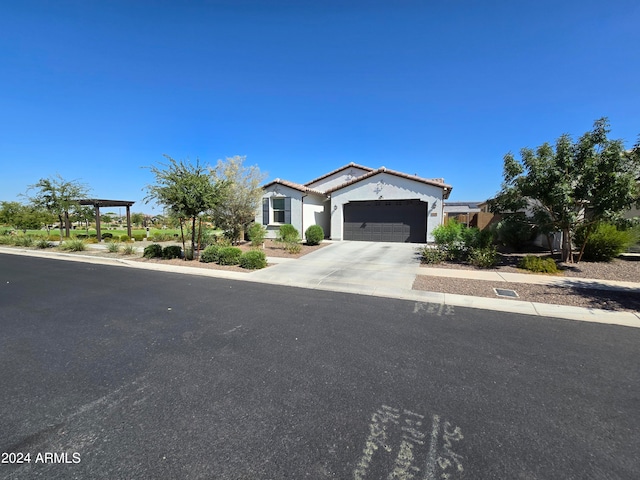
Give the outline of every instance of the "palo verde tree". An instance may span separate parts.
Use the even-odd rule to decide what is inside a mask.
[[[213,209],[220,200],[224,190],[224,184],[220,182],[213,182],[210,176],[208,167],[200,164],[198,159],[194,165],[188,161],[178,161],[164,154],[169,163],[148,167],[155,176],[155,184],[146,186],[148,195],[145,199],[146,203],[153,200],[167,207],[171,215],[179,218],[183,248],[186,252],[184,229],[185,223],[191,221],[191,247],[193,253],[196,249],[196,224],[203,214]]]
[[[559,137],[554,146],[546,143],[535,149],[525,148],[521,149],[521,159],[517,161],[510,152],[504,158],[504,180],[501,190],[492,203],[492,212],[516,211],[529,205],[533,211],[532,220],[544,231],[554,230],[563,232],[562,249],[562,262],[573,262],[572,240],[578,227],[586,228],[586,233],[581,253],[590,233],[600,221],[614,220],[640,199],[637,181],[640,174],[640,141],[630,150],[625,150],[623,141],[609,139],[609,123],[605,117],[595,121],[592,131],[587,132],[574,142],[567,133]]]
[[[55,177],[41,178],[36,184],[30,185],[28,191],[35,191],[32,195],[25,195],[36,208],[41,208],[58,218],[60,225],[60,237],[63,237],[62,229],[64,224],[65,232],[65,236],[70,236],[70,212],[74,212],[79,206],[78,202],[88,194],[89,188],[76,180],[66,180],[57,173]]]
[[[216,226],[224,230],[234,243],[240,240],[242,233],[249,223],[254,219],[262,198],[263,192],[261,185],[265,177],[256,166],[245,167],[243,164],[246,158],[242,156],[227,157],[225,161],[219,160],[215,168],[211,170],[211,175],[215,182],[223,182],[226,186],[224,200],[215,205],[211,211],[211,215]]]

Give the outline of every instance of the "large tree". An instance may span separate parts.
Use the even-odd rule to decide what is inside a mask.
[[[188,161],[178,161],[164,154],[169,163],[148,167],[154,175],[156,183],[147,187],[148,196],[144,199],[147,203],[152,199],[167,207],[171,215],[179,218],[183,248],[185,248],[184,223],[191,221],[191,248],[194,253],[196,249],[196,225],[202,214],[213,209],[220,200],[225,184],[221,182],[213,182],[208,167],[200,164],[199,159],[193,164]]]
[[[224,182],[226,186],[224,200],[218,203],[211,211],[212,218],[217,227],[222,228],[231,238],[235,242],[240,241],[242,233],[249,223],[255,219],[256,212],[260,204],[263,193],[261,185],[265,178],[257,166],[244,166],[245,157],[241,156],[227,157],[225,161],[219,160],[215,168],[211,170],[211,175],[216,182]]]
[[[625,150],[623,141],[609,139],[609,123],[605,117],[595,122],[592,130],[587,132],[574,142],[569,134],[565,134],[558,138],[554,147],[547,142],[536,149],[522,148],[520,161],[509,152],[504,158],[504,168],[502,189],[492,203],[493,212],[515,211],[530,207],[533,211],[532,219],[544,231],[554,230],[562,232],[562,261],[573,262],[572,240],[578,227],[587,228],[586,243],[590,231],[601,221],[614,219],[640,200],[637,181],[640,173],[640,141],[630,150]]]
[[[90,188],[76,180],[66,180],[58,174],[56,176],[47,178],[41,178],[36,184],[29,186],[29,191],[36,191],[31,195],[26,196],[36,208],[42,208],[58,218],[60,225],[60,237],[63,237],[62,229],[64,224],[65,234],[68,238],[70,234],[70,212],[74,212],[79,206],[78,202],[88,194]]]

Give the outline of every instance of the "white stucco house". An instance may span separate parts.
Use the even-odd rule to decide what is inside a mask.
[[[264,191],[262,207],[256,214],[256,222],[264,225],[267,229],[269,238],[274,238],[281,224],[292,224],[302,235],[310,225],[321,225],[326,236],[332,240],[350,240],[423,243],[433,240],[431,231],[443,222],[443,201],[449,197],[452,187],[440,179],[427,179],[381,167],[377,169],[351,163],[310,181],[303,185],[277,178],[263,186]]]

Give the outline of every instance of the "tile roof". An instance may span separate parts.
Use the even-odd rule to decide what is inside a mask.
[[[339,172],[353,167],[370,172],[374,170],[373,168],[361,165],[352,162],[332,171],[325,174],[310,181],[305,183],[305,185],[309,185],[332,175]]]
[[[296,190],[306,193],[312,193],[324,196],[326,196],[324,192],[310,188],[304,185],[289,181],[278,178],[266,184],[261,188],[265,189],[274,184],[278,184],[283,185]]]
[[[369,172],[342,184],[334,187],[326,191],[327,194],[331,193],[371,177],[380,173],[384,173],[430,185],[442,188],[445,192],[443,197],[447,199],[452,189],[452,186],[444,183],[441,179],[428,179],[388,169],[384,167],[379,167],[381,168]]]

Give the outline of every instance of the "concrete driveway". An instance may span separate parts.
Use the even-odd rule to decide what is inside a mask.
[[[415,277],[419,270],[420,260],[417,250],[418,244],[342,241],[333,243],[299,259],[283,262],[263,270],[252,273],[252,279],[275,284],[327,289],[335,288],[340,291],[374,294],[377,289],[406,291],[411,290]]]

